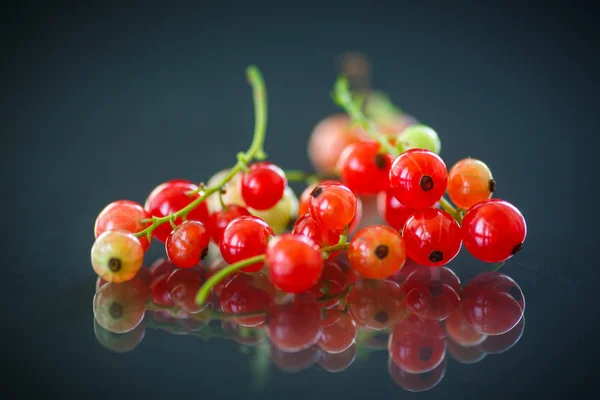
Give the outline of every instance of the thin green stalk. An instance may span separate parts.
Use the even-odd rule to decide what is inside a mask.
[[[455,207],[444,197],[442,197],[439,201],[441,207],[449,214],[459,223],[462,223],[462,216],[459,210]]]
[[[152,225],[141,231],[136,233],[137,238],[147,235],[150,240],[153,231],[160,225],[173,219],[182,218],[213,194],[220,190],[239,172],[247,168],[248,163],[255,159],[262,160],[267,158],[263,148],[266,135],[267,119],[267,96],[264,81],[260,70],[255,66],[249,66],[246,71],[248,80],[253,89],[253,98],[255,109],[255,123],[253,139],[249,149],[245,152],[241,152],[237,154],[237,162],[226,175],[218,182],[214,185],[208,188],[202,187],[190,194],[202,192],[200,196],[185,207],[174,213],[163,217],[152,217]]]

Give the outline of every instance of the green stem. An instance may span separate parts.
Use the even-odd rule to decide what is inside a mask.
[[[349,284],[343,291],[333,294],[327,294],[317,299],[318,302],[326,303],[327,302],[335,300],[340,300],[344,298],[351,292],[353,288],[353,284]]]
[[[210,277],[202,286],[198,292],[196,298],[196,303],[200,305],[204,304],[210,293],[213,287],[220,282],[225,278],[235,272],[254,263],[261,262],[265,261],[265,255],[264,254],[256,256],[234,263],[220,270]]]
[[[265,84],[260,70],[255,66],[249,66],[246,71],[248,79],[253,89],[253,98],[255,109],[255,123],[253,139],[249,149],[244,153],[238,153],[238,161],[231,169],[228,174],[213,186],[206,188],[200,188],[190,194],[202,192],[202,195],[183,208],[173,214],[158,218],[153,218],[153,223],[145,229],[136,233],[137,238],[146,235],[151,235],[154,230],[163,223],[168,222],[173,216],[173,219],[184,217],[210,196],[220,190],[239,172],[246,168],[248,163],[255,159],[260,160],[267,158],[263,148],[266,133],[267,119],[267,98]]]
[[[327,179],[330,177],[320,175],[315,173],[309,173],[299,170],[285,170],[285,176],[289,182],[305,182],[306,184],[310,184],[315,183],[321,180]]]
[[[380,143],[382,150],[396,157],[401,151],[391,144],[388,137],[378,132],[373,124],[365,115],[361,109],[360,105],[354,100],[350,89],[348,79],[345,77],[339,77],[334,86],[332,96],[336,104],[343,108],[348,114],[354,123],[362,127],[369,135],[373,139]]]
[[[458,209],[451,204],[445,197],[442,197],[439,201],[441,207],[449,214],[459,223],[462,223],[462,216]]]

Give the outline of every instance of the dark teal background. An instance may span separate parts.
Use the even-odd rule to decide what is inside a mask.
[[[376,354],[371,361],[336,375],[311,370],[295,376],[276,372],[264,393],[249,392],[249,360],[232,345],[149,331],[137,351],[121,356],[104,350],[94,339],[92,305],[95,276],[89,261],[94,218],[104,205],[121,197],[142,202],[153,187],[169,178],[207,179],[216,171],[233,164],[235,153],[248,147],[253,127],[253,104],[243,70],[251,63],[260,66],[266,80],[269,99],[267,150],[272,160],[285,168],[309,169],[305,145],[313,125],[336,109],[328,94],[336,77],[335,58],[349,49],[368,53],[374,66],[372,86],[387,92],[399,106],[436,129],[442,138],[442,155],[449,165],[468,155],[486,160],[498,183],[497,195],[520,207],[528,222],[529,233],[523,252],[506,264],[505,271],[522,286],[527,302],[525,335],[513,350],[469,367],[449,361],[445,380],[419,398],[448,397],[525,398],[573,394],[593,383],[592,374],[597,364],[597,239],[590,223],[594,218],[598,138],[598,48],[595,10],[586,2],[551,3],[515,2],[392,2],[321,4],[199,4],[138,2],[119,6],[106,3],[13,3],[1,12],[0,117],[2,177],[2,303],[4,389],[9,393],[82,398],[163,397],[292,398],[374,398],[415,397],[395,386],[387,374],[385,352]],[[464,282],[484,267],[464,251],[452,265]],[[150,262],[164,251],[157,244],[150,252]]]

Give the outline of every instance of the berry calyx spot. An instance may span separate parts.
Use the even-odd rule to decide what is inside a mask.
[[[319,186],[318,186],[313,189],[313,190],[310,194],[311,197],[316,198],[323,192],[323,188]]]
[[[378,311],[374,316],[375,321],[381,324],[384,324],[388,322],[389,320],[389,316],[387,312],[383,311]]]
[[[494,179],[490,179],[489,184],[489,190],[491,193],[495,192],[496,188],[496,181]]]
[[[108,265],[109,269],[113,272],[118,272],[121,268],[121,260],[117,258],[111,258],[110,260],[109,258]]]
[[[434,182],[431,176],[427,175],[425,175],[421,177],[420,182],[420,187],[421,187],[423,191],[427,191],[431,190],[434,186]]]
[[[429,258],[430,262],[434,263],[439,262],[443,260],[443,253],[440,251],[439,251],[436,250],[431,252],[428,258]]]
[[[109,308],[109,313],[114,319],[118,319],[122,317],[123,313],[123,307],[121,304],[114,302]]]
[[[389,248],[387,245],[381,244],[376,247],[374,253],[378,259],[383,259],[387,256],[389,252]]]
[[[380,153],[377,153],[374,158],[374,162],[375,166],[379,169],[385,169],[388,165],[388,161],[385,155]]]

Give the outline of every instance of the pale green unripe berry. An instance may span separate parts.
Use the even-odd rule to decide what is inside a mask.
[[[441,150],[441,142],[439,136],[431,127],[421,124],[417,124],[408,127],[399,134],[398,138],[398,142],[402,147],[405,150],[416,148],[420,148],[429,150],[437,154],[439,154]]]

